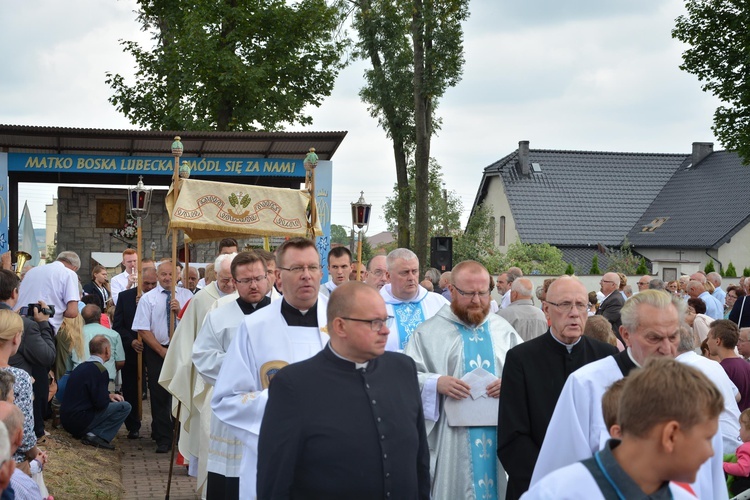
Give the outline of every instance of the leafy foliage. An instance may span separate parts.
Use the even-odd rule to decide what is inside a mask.
[[[599,262],[598,255],[594,255],[592,259],[591,267],[589,271],[589,274],[594,275],[598,275],[602,274],[600,269],[599,266]]]
[[[462,233],[457,233],[453,240],[453,264],[466,260],[474,260],[483,264],[491,274],[496,274],[504,269],[503,264],[503,255],[495,249],[491,221],[491,206],[482,203],[474,212],[467,223],[466,230]]]
[[[134,57],[137,69],[134,83],[130,86],[120,74],[106,73],[106,82],[114,92],[109,101],[134,124],[146,128],[166,130],[278,130],[285,124],[311,124],[313,119],[304,112],[309,105],[320,106],[324,97],[330,95],[336,76],[343,66],[342,57],[348,42],[338,35],[345,11],[340,0],[328,6],[325,0],[299,0],[293,3],[282,0],[188,0],[176,3],[166,0],[139,0],[138,20],[151,35],[155,45],[149,49],[131,41],[121,41],[124,50]]]
[[[750,267],[745,267],[743,270],[743,277],[750,277]]]
[[[576,274],[574,267],[571,263],[568,263],[564,274],[568,275],[572,275]]]
[[[632,253],[629,242],[626,239],[621,246],[620,249],[609,249],[607,252],[607,258],[608,262],[606,272],[620,272],[627,275],[639,274],[637,270],[640,263],[640,259]],[[649,270],[647,270],[641,274],[647,274]]]
[[[704,268],[704,272],[707,274],[711,272],[715,272],[715,266],[714,268],[713,260],[709,260],[705,267]]]
[[[349,245],[350,241],[349,231],[341,225],[331,224],[331,242],[340,244],[345,245]]]
[[[647,266],[645,257],[641,257],[638,266],[636,270],[636,274],[640,275],[644,275],[649,274],[649,271]]]
[[[723,103],[715,110],[712,130],[727,149],[736,150],[746,164],[750,162],[750,72],[748,66],[750,59],[750,39],[747,35],[750,25],[750,4],[731,0],[686,0],[687,14],[678,17],[671,36],[690,46],[682,55],[683,63],[680,68],[697,76],[702,83],[701,88],[717,97]]]
[[[566,268],[566,264],[563,260],[563,254],[560,249],[547,243],[541,244],[530,244],[517,241],[509,245],[505,258],[505,268],[513,266],[518,266],[526,275],[561,275]]]
[[[724,273],[724,276],[734,278],[732,277],[737,277],[737,272],[735,267],[733,263],[730,261]]]

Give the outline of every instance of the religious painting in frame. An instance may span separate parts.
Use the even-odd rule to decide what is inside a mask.
[[[126,220],[126,200],[96,199],[96,228],[120,228],[124,227]]]

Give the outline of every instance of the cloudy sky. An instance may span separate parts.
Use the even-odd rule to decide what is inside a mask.
[[[444,125],[432,144],[432,154],[442,166],[447,188],[462,197],[466,219],[485,167],[516,149],[519,140],[529,140],[532,149],[551,149],[689,153],[693,141],[716,141],[710,127],[717,100],[701,91],[697,78],[678,69],[684,47],[670,36],[676,17],[685,11],[681,0],[630,0],[623,2],[592,0],[470,0],[471,17],[465,25],[465,64],[463,80],[446,94],[437,109]],[[0,6],[0,124],[132,129],[132,125],[107,102],[111,90],[104,83],[106,71],[131,75],[134,62],[122,52],[118,40],[150,41],[135,22],[135,0],[68,0],[4,0]],[[357,200],[361,189],[375,210],[368,235],[387,229],[379,208],[393,192],[395,173],[390,144],[358,98],[364,65],[357,62],[341,73],[332,96],[311,112],[315,124],[303,130],[345,130],[349,133],[334,157],[333,223],[351,225],[349,203]],[[44,227],[44,205],[51,202],[57,186],[23,185],[19,193],[20,206],[28,200],[35,226]]]

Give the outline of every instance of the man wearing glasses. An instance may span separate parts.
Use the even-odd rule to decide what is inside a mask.
[[[245,317],[270,304],[271,300],[266,294],[270,284],[267,278],[267,267],[262,255],[254,251],[238,253],[231,263],[231,272],[238,295],[236,299],[227,301],[232,295],[215,302],[212,310],[208,313],[195,341],[192,352],[192,360],[204,383],[203,390],[195,394],[196,398],[205,402],[200,409],[202,419],[210,419],[210,432],[204,437],[209,446],[200,448],[199,463],[205,463],[207,475],[206,498],[239,499],[239,473],[242,444],[227,427],[218,420],[211,410],[210,405],[211,394],[227,350]],[[199,487],[206,475],[199,473],[198,480]],[[208,429],[204,422],[201,428]]]
[[[451,303],[442,307],[435,315],[418,326],[403,351],[414,359],[417,365],[431,456],[432,498],[504,498],[506,484],[505,473],[496,458],[496,405],[491,405],[490,421],[483,419],[450,421],[455,417],[445,409],[450,405],[457,409],[482,403],[478,399],[498,398],[501,391],[500,377],[508,350],[523,341],[506,319],[490,312],[490,276],[484,266],[474,261],[464,261],[454,267],[451,276]],[[471,373],[470,377],[479,375],[486,377],[486,381],[471,385],[465,377]],[[476,408],[463,411],[477,412]]]
[[[261,422],[268,398],[268,385],[277,372],[287,365],[310,358],[326,346],[329,337],[325,327],[327,298],[318,294],[322,274],[319,254],[314,241],[302,238],[293,238],[284,242],[277,250],[276,275],[281,281],[283,297],[244,319],[227,351],[216,381],[211,403],[215,415],[244,445],[239,473],[240,481],[240,498],[254,498],[256,490],[257,448]]]
[[[562,277],[552,282],[548,289],[542,309],[551,325],[546,333],[517,346],[508,352],[502,372],[502,389],[499,400],[498,433],[498,456],[508,475],[507,499],[517,499],[528,489],[534,467],[556,404],[566,380],[571,373],[588,363],[604,358],[618,351],[615,347],[582,335],[588,312],[588,293],[585,286],[577,279],[572,277]]]
[[[625,302],[623,296],[619,291],[620,279],[617,273],[612,272],[604,274],[600,282],[600,290],[605,296],[595,314],[600,315],[606,318],[612,326],[613,331],[619,340],[622,341],[619,330],[621,323],[621,310]]]
[[[622,326],[620,332],[628,349],[619,353],[591,363],[574,372],[566,381],[558,400],[536,463],[531,483],[532,487],[549,473],[578,461],[588,459],[601,449],[610,436],[602,414],[602,396],[610,385],[630,374],[633,369],[644,366],[648,359],[654,357],[676,357],[680,338],[680,325],[684,322],[685,304],[678,298],[659,290],[646,290],[630,298],[622,309]],[[724,498],[728,495],[722,467],[722,438],[719,432],[710,439],[715,454],[701,465],[696,480],[691,486],[697,497],[715,499]],[[685,439],[685,433],[678,431],[668,436],[662,436],[663,442]]]
[[[429,500],[429,453],[414,361],[401,354],[384,351],[389,332],[386,307],[376,290],[365,284],[355,281],[342,284],[331,293],[327,314],[330,342],[322,351],[310,359],[292,365],[280,371],[272,381],[266,412],[263,418],[258,446],[258,499],[296,498],[345,499],[365,499],[384,498]]]
[[[386,256],[382,255],[378,255],[374,257],[367,263],[364,280],[365,283],[380,290],[384,285],[388,284],[386,260]]]
[[[394,316],[394,321],[389,327],[391,331],[386,349],[390,351],[403,351],[410,337],[418,325],[433,316],[445,305],[449,303],[445,298],[438,294],[429,292],[419,284],[419,260],[415,253],[405,248],[397,248],[386,256],[387,274],[390,283],[383,286],[379,291],[385,302],[389,316]]]

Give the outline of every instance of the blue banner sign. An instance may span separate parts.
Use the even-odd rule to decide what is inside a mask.
[[[174,168],[174,157],[82,155],[12,153],[8,153],[8,172],[62,172],[158,175],[172,175]],[[187,161],[191,168],[191,174],[199,175],[204,174],[219,176],[240,176],[244,175],[305,177],[305,172],[302,159],[272,158],[200,158],[187,156],[181,158],[180,165]]]

